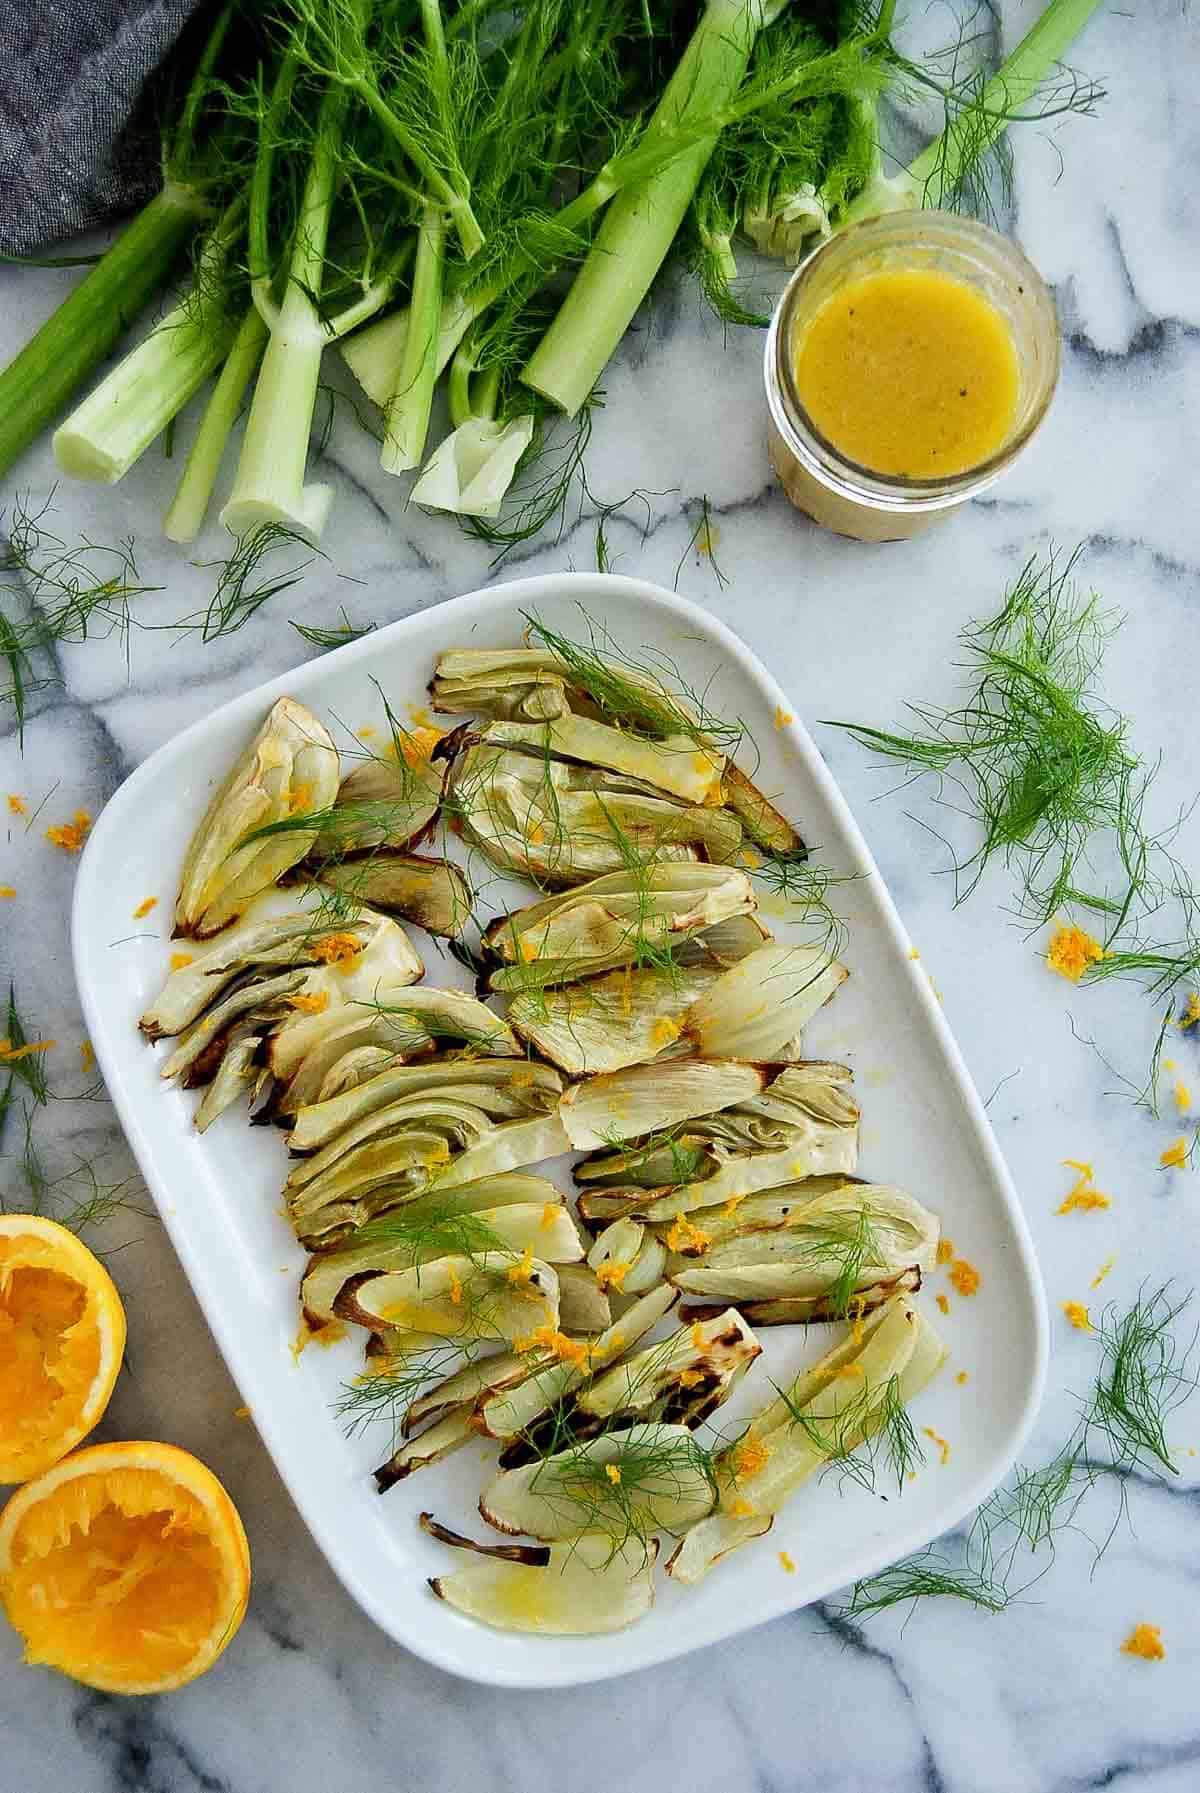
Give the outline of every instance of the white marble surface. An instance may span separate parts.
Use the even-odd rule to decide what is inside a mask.
[[[469,1787],[644,1793],[669,1781],[730,1793],[759,1788],[1030,1793],[1098,1787],[1177,1793],[1199,1786],[1197,1568],[1200,1525],[1200,1408],[1178,1417],[1179,1479],[1128,1483],[1129,1519],[1096,1571],[1087,1538],[1069,1535],[1027,1599],[994,1618],[941,1602],[855,1630],[814,1609],[634,1680],[552,1695],[495,1693],[449,1679],[389,1644],[349,1602],[306,1534],[252,1430],[157,1221],[123,1217],[105,1232],[130,1315],[129,1361],[100,1437],[162,1436],[199,1451],[223,1476],[243,1511],[255,1554],[255,1592],[243,1631],[216,1672],[177,1696],[121,1703],[20,1665],[15,1639],[0,1628],[0,1785],[6,1793],[270,1793],[299,1786],[460,1793]],[[992,496],[922,542],[873,550],[819,535],[790,511],[772,482],[764,449],[756,335],[723,340],[690,291],[666,293],[612,368],[589,468],[599,498],[651,488],[649,529],[618,519],[608,527],[614,566],[679,588],[727,620],[774,669],[803,717],[897,718],[904,699],[948,697],[958,628],[989,610],[1026,555],[1049,544],[1087,544],[1082,574],[1128,617],[1108,660],[1109,695],[1135,718],[1140,749],[1164,756],[1154,813],[1165,824],[1196,793],[1196,629],[1200,614],[1200,277],[1199,22],[1186,0],[1148,0],[1096,19],[1076,60],[1113,89],[1098,118],[1018,145],[1012,227],[1054,285],[1066,339],[1062,389],[1041,439]],[[813,729],[870,840],[985,1096],[1000,1086],[991,1111],[1037,1242],[1054,1319],[1050,1390],[1029,1457],[1044,1461],[1067,1432],[1094,1350],[1057,1312],[1116,1253],[1104,1293],[1124,1304],[1145,1277],[1200,1284],[1199,1173],[1159,1171],[1157,1158],[1179,1127],[1134,1109],[1068,1023],[1095,1037],[1115,1066],[1136,1076],[1148,1060],[1158,1012],[1133,986],[1078,992],[1049,974],[1005,910],[1010,884],[997,872],[958,910],[936,839],[948,819],[920,789],[901,794],[845,737]],[[589,520],[490,573],[486,553],[447,524],[404,510],[404,490],[379,473],[371,443],[339,429],[321,470],[338,488],[328,560],[234,636],[207,647],[169,632],[98,641],[61,652],[61,685],[34,698],[22,754],[8,717],[0,716],[0,788],[45,806],[32,830],[4,818],[0,880],[18,890],[0,913],[0,982],[14,977],[23,1013],[60,1045],[47,1064],[56,1094],[82,1087],[67,926],[74,862],[42,840],[45,823],[100,808],[131,767],[175,730],[309,652],[285,620],[392,620],[494,576],[591,564]],[[174,470],[156,455],[113,492],[60,486],[54,500],[59,534],[135,535],[144,578],[166,590],[138,602],[142,622],[170,622],[200,604],[212,578],[155,538]],[[54,1103],[40,1125],[53,1175],[89,1159],[109,1183],[132,1172],[109,1107],[101,1101]],[[6,271],[0,279],[0,350],[7,353],[49,308],[72,276]],[[1056,1218],[1067,1156],[1093,1158],[1109,1212]],[[688,544],[703,493],[714,506],[725,587]],[[38,449],[1,494],[46,499],[55,481],[48,453]],[[1167,1660],[1149,1665],[1119,1653],[1136,1621],[1162,1625]],[[1200,1094],[1200,1036],[1173,1051]],[[1200,826],[1193,815],[1179,839],[1183,858],[1200,868]],[[1111,1512],[1100,1495],[1083,1522],[1101,1534]],[[1006,41],[1035,8],[1004,7]],[[15,1199],[16,1166],[1,1163],[0,1187]],[[212,532],[194,558],[221,552]]]

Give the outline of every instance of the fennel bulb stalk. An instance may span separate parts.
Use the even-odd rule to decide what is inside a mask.
[[[648,179],[623,189],[610,205],[591,250],[556,317],[521,374],[524,382],[571,416],[578,412],[623,336],[680,229],[697,184],[715,148],[718,129],[682,151]],[[745,76],[754,42],[765,21],[763,0],[710,0],[647,128],[647,143],[719,110],[733,100]]]
[[[434,202],[426,202],[418,229],[414,277],[402,358],[394,384],[385,401],[385,434],[380,457],[383,470],[396,474],[418,467],[424,453],[435,386],[439,373],[439,337],[447,218]]]
[[[240,229],[241,207],[235,201],[208,240],[201,255],[198,279],[191,290],[79,405],[53,435],[53,452],[62,471],[76,478],[110,484],[120,479],[226,357],[235,329],[227,313],[221,279],[230,246]]]
[[[168,539],[181,544],[192,542],[203,524],[228,436],[240,410],[245,391],[259,363],[269,332],[255,305],[249,305],[219,377],[210,396],[173,499],[164,519],[164,532]]]
[[[209,210],[206,201],[190,186],[168,180],[161,192],[152,198],[65,302],[51,316],[0,375],[0,474],[6,471],[45,428],[112,349],[120,336],[169,276],[185,246]]]
[[[222,523],[237,536],[263,523],[278,523],[315,542],[323,529],[332,500],[332,487],[318,483],[306,486],[304,478],[322,354],[330,337],[317,308],[323,278],[326,243],[335,185],[344,97],[335,89],[325,96],[295,235],[284,294],[277,311],[259,289],[254,296],[264,313],[269,335],[244,434],[233,492],[220,514]]]
[[[973,171],[1042,88],[1099,5],[1099,0],[1052,0],[994,75],[984,84],[976,99],[950,118],[943,132],[897,175],[885,176],[877,167],[870,181],[846,208],[834,228],[838,230],[891,211],[941,206],[959,192]]]

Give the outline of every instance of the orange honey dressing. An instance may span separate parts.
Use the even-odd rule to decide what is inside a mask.
[[[870,272],[842,284],[796,332],[791,349],[797,394],[814,426],[841,455],[878,474],[927,479],[956,475],[983,463],[1000,448],[1011,430],[1019,395],[1017,354],[1006,320],[972,285],[932,269]]]

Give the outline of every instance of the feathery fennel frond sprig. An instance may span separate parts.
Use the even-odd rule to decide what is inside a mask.
[[[140,581],[132,536],[111,547],[85,537],[73,546],[54,533],[48,521],[54,494],[34,509],[28,498],[14,500],[0,563],[0,657],[7,666],[9,683],[0,693],[0,705],[11,705],[22,745],[29,695],[60,683],[57,648],[77,645],[93,637],[119,636],[128,645],[131,600],[161,589]]]
[[[731,755],[748,735],[742,720],[720,715],[708,707],[708,689],[694,689],[678,665],[658,650],[633,651],[620,645],[603,622],[593,616],[581,605],[579,609],[584,638],[575,639],[549,626],[535,612],[523,612],[530,640],[554,653],[563,662],[570,683],[583,691],[604,720],[657,741],[682,734],[691,738],[700,749],[714,749]]]
[[[776,1386],[776,1391],[788,1409],[792,1422],[827,1462],[827,1468],[870,1493],[876,1493],[879,1468],[884,1467],[895,1480],[897,1492],[901,1492],[908,1477],[925,1461],[925,1454],[903,1400],[898,1377],[892,1375],[882,1389],[864,1389],[831,1416],[817,1416],[794,1402],[787,1389]]]
[[[712,521],[710,500],[705,493],[699,500],[699,515],[677,564],[673,584],[673,589],[678,590],[681,573],[690,552],[694,550],[698,558],[705,558],[718,585],[723,590],[730,582],[716,560],[716,529]]]
[[[239,631],[266,602],[296,584],[320,556],[306,539],[284,523],[264,522],[243,534],[227,558],[202,564],[217,571],[215,590],[205,610],[169,626],[180,633],[196,632],[205,644]],[[304,550],[304,559],[276,572],[263,571],[263,563],[279,550],[288,548]]]
[[[390,1429],[390,1450],[396,1449],[408,1408],[427,1388],[474,1358],[473,1342],[458,1340],[416,1351],[403,1352],[370,1360],[365,1370],[353,1380],[343,1384],[333,1412],[342,1422],[347,1438],[379,1423],[386,1423]]]
[[[309,644],[322,650],[333,650],[373,632],[377,626],[374,622],[359,627],[353,623],[343,606],[341,610],[342,624],[325,627],[302,623],[290,618],[290,626]]]
[[[606,1538],[614,1555],[635,1543],[648,1552],[652,1538],[667,1528],[655,1515],[655,1507],[666,1507],[700,1479],[708,1483],[715,1501],[719,1489],[713,1453],[690,1432],[664,1436],[654,1424],[607,1428],[580,1442],[570,1432],[569,1415],[562,1414],[536,1445],[539,1464],[529,1486],[554,1510],[578,1520],[577,1531],[598,1532]],[[596,1437],[615,1440],[614,1449],[597,1455],[595,1451]]]
[[[1051,551],[1043,563],[1032,557],[1021,570],[997,616],[962,632],[967,687],[957,707],[909,706],[918,727],[906,734],[853,723],[831,722],[874,752],[919,773],[930,772],[959,791],[984,832],[978,848],[956,864],[957,902],[967,898],[993,859],[1007,865],[1018,877],[1017,913],[1034,926],[1049,920],[1066,903],[1086,904],[1118,926],[1133,906],[1154,898],[1153,847],[1143,816],[1149,771],[1132,746],[1128,719],[1107,709],[1094,690],[1106,641],[1120,621],[1103,610],[1096,594],[1080,597],[1071,581],[1077,555],[1064,562]],[[1117,852],[1124,883],[1116,890],[1091,891],[1093,857],[1103,849]]]

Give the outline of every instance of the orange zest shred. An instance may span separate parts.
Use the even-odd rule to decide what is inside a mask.
[[[1121,1652],[1148,1661],[1164,1660],[1166,1652],[1161,1637],[1161,1627],[1154,1625],[1141,1623],[1136,1625],[1130,1634],[1121,1644]]]
[[[144,919],[158,904],[159,899],[155,896],[147,896],[136,906],[132,913],[132,918],[136,920]]]
[[[86,1039],[81,1042],[80,1051],[81,1068],[87,1073],[95,1069],[96,1063],[95,1052],[90,1040]]]
[[[1071,1189],[1055,1212],[1059,1216],[1078,1211],[1086,1212],[1107,1209],[1111,1206],[1110,1198],[1094,1187],[1094,1169],[1088,1161],[1063,1160],[1064,1165],[1078,1173]]]
[[[310,947],[311,955],[321,963],[330,964],[340,964],[359,955],[362,949],[362,944],[357,935],[347,932],[341,932],[327,935],[313,942]]]
[[[1165,1168],[1186,1168],[1188,1161],[1188,1149],[1187,1142],[1184,1136],[1180,1136],[1160,1155],[1160,1165]]]
[[[289,1007],[305,1013],[314,1015],[322,1013],[329,1007],[329,995],[327,991],[318,991],[310,993],[300,991],[289,995],[285,999]]]
[[[67,852],[74,854],[81,851],[92,826],[92,818],[84,809],[77,809],[71,822],[52,826],[46,829],[45,838],[52,844]]]
[[[778,1559],[785,1572],[789,1574],[794,1574],[796,1570],[795,1562],[787,1551],[781,1550],[778,1554]]]
[[[596,1280],[601,1289],[605,1290],[611,1287],[620,1290],[632,1266],[631,1261],[617,1260],[610,1260],[600,1264],[595,1272]]]
[[[546,838],[545,828],[539,823],[535,823],[529,829],[526,837],[528,844],[535,846],[543,844]]]
[[[1174,1084],[1173,1094],[1178,1110],[1182,1113],[1188,1113],[1192,1105],[1192,1097],[1190,1088],[1180,1080]]]
[[[452,1266],[448,1271],[449,1281],[449,1297],[452,1304],[456,1306],[461,1306],[464,1298],[463,1283]]]
[[[740,1442],[736,1449],[733,1462],[734,1477],[739,1482],[750,1479],[760,1473],[770,1459],[771,1450],[762,1440],[747,1437]]]
[[[652,1025],[650,1032],[651,1043],[660,1049],[674,1042],[682,1031],[681,1024],[672,1018],[664,1015],[657,1018]]]
[[[245,1421],[251,1419],[251,1409],[245,1404],[234,1409],[233,1415],[236,1419]]]
[[[20,1046],[14,1045],[8,1037],[2,1037],[0,1041],[0,1063],[12,1064],[46,1052],[54,1048],[57,1042],[53,1040],[46,1040],[26,1043]]]
[[[707,1349],[708,1341],[701,1322],[697,1321],[692,1324],[691,1331],[691,1342],[694,1349],[698,1351],[703,1351]]]
[[[774,718],[774,728],[779,732],[794,721],[794,714],[780,705],[776,707]]]
[[[851,1361],[837,1368],[836,1375],[840,1378],[849,1379],[865,1377],[866,1372],[863,1366],[855,1361]]]
[[[948,1297],[943,1293],[938,1293],[935,1298],[937,1306],[943,1315],[949,1315],[950,1311],[950,1303]]]
[[[1081,1331],[1088,1331],[1092,1330],[1089,1312],[1086,1305],[1075,1301],[1066,1301],[1061,1304],[1062,1310],[1069,1324],[1075,1329]]]
[[[551,1352],[561,1361],[569,1363],[578,1368],[585,1367],[590,1354],[589,1346],[584,1341],[574,1340],[548,1324],[535,1329],[533,1333],[514,1340],[514,1349],[521,1354],[534,1349],[544,1349]]]
[[[744,1498],[739,1496],[731,1504],[729,1510],[734,1517],[748,1517],[754,1515],[755,1510],[751,1503]]]
[[[25,816],[28,812],[28,806],[25,800],[17,794],[9,793],[7,797],[7,805],[10,813],[17,816]]]
[[[747,1199],[745,1194],[730,1196],[722,1206],[721,1211],[722,1217],[733,1217],[743,1202]]]
[[[936,1262],[939,1266],[950,1263],[954,1256],[954,1247],[952,1241],[946,1237],[941,1237],[939,1241],[936,1252]]]
[[[922,1429],[924,1434],[932,1441],[939,1453],[939,1462],[941,1466],[945,1466],[949,1463],[951,1448],[949,1442],[935,1431],[932,1427],[927,1426]]]
[[[547,1230],[555,1225],[558,1217],[562,1210],[562,1204],[553,1202],[546,1202],[543,1207],[540,1225],[541,1229]]]
[[[305,813],[312,807],[313,799],[313,788],[311,784],[303,782],[288,789],[286,801],[289,814]]]
[[[684,1369],[679,1372],[678,1380],[681,1387],[690,1388],[700,1385],[705,1379],[702,1371],[691,1369]]]
[[[981,1285],[982,1278],[978,1269],[965,1259],[956,1258],[948,1272],[951,1283],[958,1294],[964,1297],[974,1296]]]
[[[433,752],[442,737],[442,732],[426,723],[419,724],[411,731],[393,738],[393,753],[404,760],[411,768],[431,761]]]
[[[970,1378],[967,1371],[963,1370],[958,1372],[955,1378],[956,1383],[960,1385],[966,1384]]]
[[[694,1224],[684,1214],[675,1218],[666,1236],[666,1244],[671,1252],[691,1251],[702,1252],[711,1244],[712,1236]]]
[[[183,969],[193,963],[193,954],[181,951],[170,954],[169,967],[172,972]]]
[[[1112,1256],[1106,1260],[1090,1283],[1090,1287],[1093,1291],[1099,1287],[1110,1273],[1116,1262],[1116,1257]]]
[[[511,1265],[506,1272],[507,1281],[516,1286],[522,1286],[527,1284],[531,1281],[533,1274],[533,1261],[532,1248],[527,1245],[524,1250],[518,1263]]]
[[[1185,1031],[1200,1023],[1200,993],[1190,992],[1184,1013],[1179,1022],[1180,1029]]]
[[[10,885],[0,885],[0,899],[12,899],[16,897],[16,888]]]
[[[1104,947],[1095,938],[1074,924],[1059,925],[1051,938],[1046,955],[1046,962],[1049,968],[1070,981],[1078,984],[1090,964],[1100,961],[1105,957]]]
[[[608,1480],[615,1485],[619,1485],[622,1479],[620,1467],[612,1463],[605,1465],[605,1473]]]

